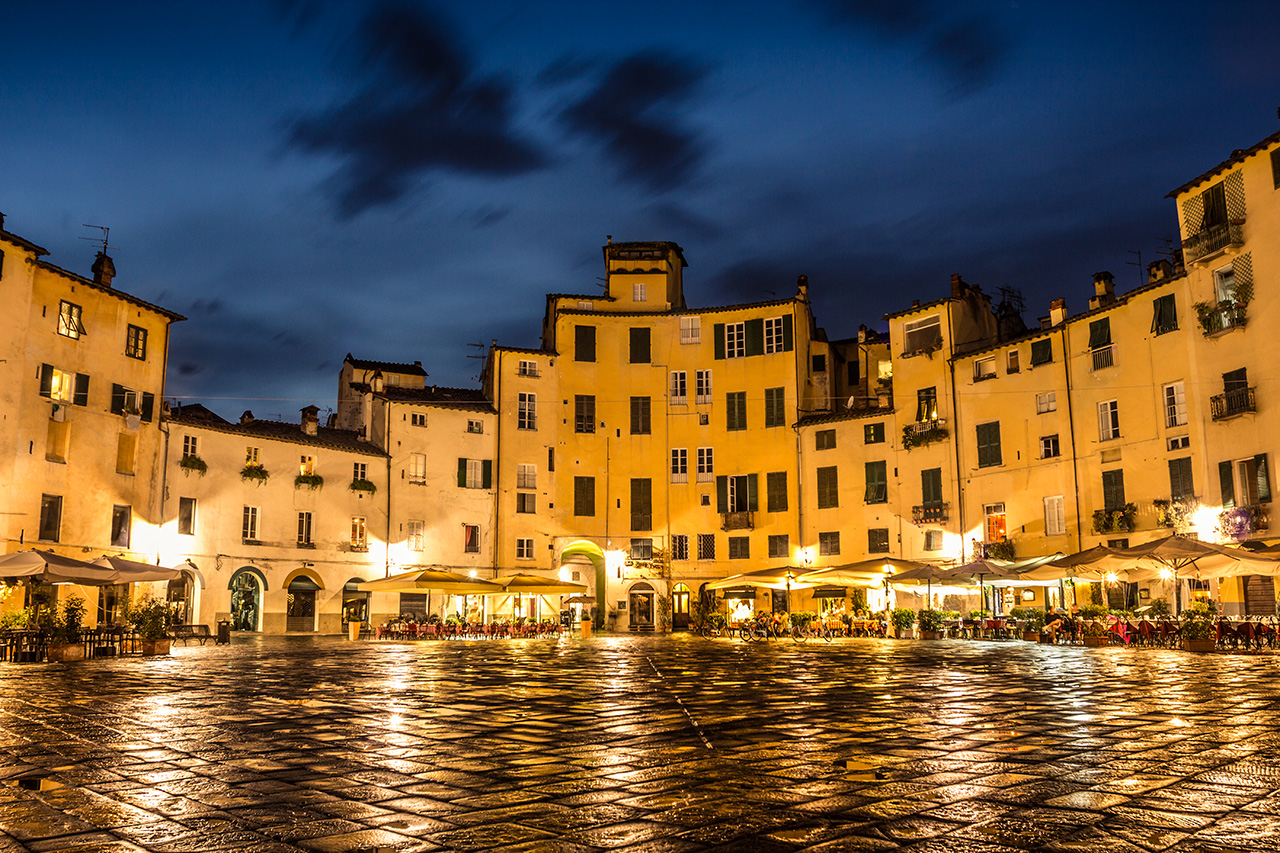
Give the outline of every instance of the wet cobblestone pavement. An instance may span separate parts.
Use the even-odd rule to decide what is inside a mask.
[[[754,644],[678,636],[396,644],[317,638],[251,638],[228,647],[178,647],[171,658],[0,667],[0,851],[65,851],[69,853],[357,851],[893,851],[995,853],[1026,851],[1280,850],[1280,656],[1192,655],[1180,652],[1048,647],[1023,643],[848,640],[828,644]]]

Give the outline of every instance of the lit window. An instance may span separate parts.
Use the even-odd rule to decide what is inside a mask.
[[[367,530],[365,517],[352,517],[351,522],[351,546],[353,550],[367,550]]]
[[[422,520],[409,520],[406,525],[407,533],[406,541],[408,549],[417,552],[422,552],[425,548],[425,522]]]
[[[257,465],[259,462],[259,447],[249,446],[246,449],[246,465]]]
[[[147,330],[137,326],[129,325],[127,329],[126,350],[126,356],[144,361],[146,357],[147,334]]]
[[[300,455],[300,474],[304,476],[315,475],[315,461],[313,456],[307,455]]]
[[[62,300],[60,304],[57,330],[58,334],[74,339],[78,339],[85,333],[81,321],[81,306]]]
[[[533,549],[533,538],[516,538],[516,559],[527,560],[531,560],[534,558]]]

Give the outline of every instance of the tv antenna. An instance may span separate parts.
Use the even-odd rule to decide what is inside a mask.
[[[604,277],[596,276],[593,283],[598,287],[607,292],[608,286],[607,281]]]
[[[100,243],[102,254],[106,255],[108,247],[109,227],[89,224],[82,224],[82,227],[101,230],[101,237],[80,236],[79,239]]]
[[[476,348],[481,351],[475,354],[468,354],[466,358],[477,359],[482,359],[487,358],[487,354],[485,351],[485,345],[482,343],[468,343],[466,346]]]
[[[999,290],[1001,297],[1001,302],[1006,304],[1020,315],[1025,311],[1025,300],[1022,291],[1017,288],[1002,286]]]
[[[1128,253],[1137,257],[1137,261],[1126,261],[1125,264],[1136,266],[1138,269],[1140,277],[1140,286],[1147,284],[1142,259],[1142,251],[1140,250],[1128,250]]]

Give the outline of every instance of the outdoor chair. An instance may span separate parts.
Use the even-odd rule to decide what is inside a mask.
[[[1240,635],[1234,626],[1224,618],[1217,621],[1216,644],[1218,648],[1225,648],[1229,642],[1232,649],[1237,648],[1240,641]]]

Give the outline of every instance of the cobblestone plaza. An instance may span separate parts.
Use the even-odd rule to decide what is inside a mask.
[[[1194,655],[1176,651],[1052,647],[1016,642],[838,640],[831,644],[751,643],[684,636],[615,636],[579,639],[404,644],[343,642],[333,638],[252,638],[224,647],[177,648],[171,658],[3,666],[0,678],[0,851],[377,851],[805,850],[1016,851],[1280,850],[1276,656]]]

